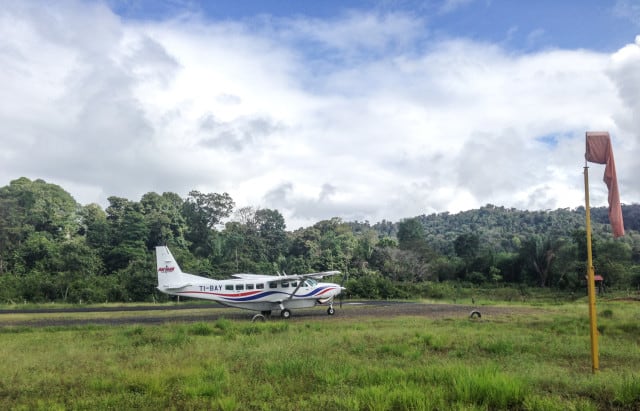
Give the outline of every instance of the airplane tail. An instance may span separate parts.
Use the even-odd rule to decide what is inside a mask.
[[[166,287],[179,284],[183,281],[183,273],[175,259],[168,248],[165,246],[157,246],[156,249],[157,271],[158,281],[158,287],[166,288]]]

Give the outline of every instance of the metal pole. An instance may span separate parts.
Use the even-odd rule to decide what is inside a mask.
[[[591,350],[592,364],[592,372],[596,374],[599,370],[598,345],[598,336],[595,301],[595,278],[592,256],[591,222],[590,215],[589,192],[588,172],[588,168],[585,164],[584,171],[585,197],[586,213],[586,228],[587,262],[587,272],[588,294],[589,307],[590,329]]]

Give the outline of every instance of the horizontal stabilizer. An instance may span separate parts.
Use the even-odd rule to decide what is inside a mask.
[[[182,285],[165,285],[158,288],[161,288],[165,290],[177,290],[182,289],[188,287],[189,287],[193,284],[186,284]]]

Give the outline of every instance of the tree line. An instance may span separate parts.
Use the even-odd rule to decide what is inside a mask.
[[[346,222],[338,218],[320,221],[309,227],[287,232],[284,218],[278,210],[236,206],[229,194],[192,191],[184,198],[174,193],[146,193],[137,201],[111,196],[105,209],[96,204],[80,205],[61,186],[22,177],[0,189],[0,303],[35,302],[108,302],[165,300],[169,298],[155,291],[156,281],[154,247],[168,244],[185,271],[215,278],[238,272],[273,274],[333,270],[348,273],[347,293],[354,297],[389,298],[426,296],[434,283],[449,282],[495,286],[512,285],[575,291],[584,287],[586,267],[584,207],[543,211],[525,211],[489,205],[457,214],[444,213],[418,216],[395,222]],[[606,207],[592,209],[594,262],[597,273],[603,275],[607,286],[620,289],[640,287],[640,205],[624,205],[623,210],[627,235],[614,240],[609,232]]]

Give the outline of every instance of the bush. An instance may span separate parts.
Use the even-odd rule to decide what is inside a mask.
[[[477,284],[481,284],[485,282],[487,280],[484,274],[476,271],[469,273],[466,277],[467,280],[472,283]]]

